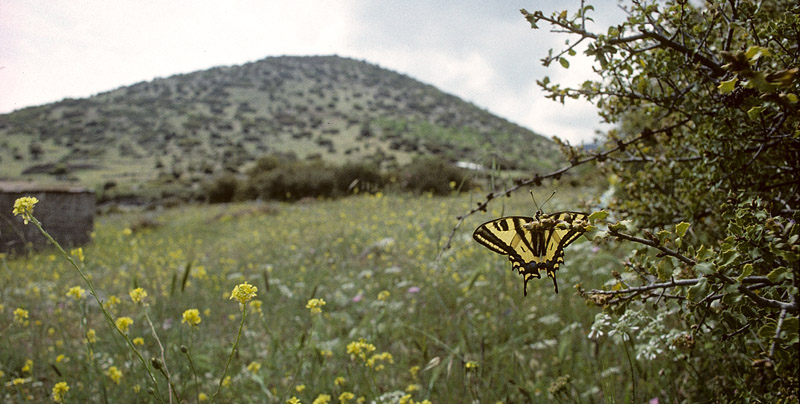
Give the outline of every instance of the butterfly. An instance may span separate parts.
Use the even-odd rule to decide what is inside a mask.
[[[503,217],[482,224],[473,232],[473,239],[498,254],[507,255],[512,264],[512,268],[517,270],[524,278],[524,295],[527,296],[527,282],[533,278],[541,279],[540,270],[544,270],[553,280],[556,294],[558,291],[556,275],[559,265],[564,262],[564,248],[579,238],[585,231],[586,220],[589,215],[585,213],[567,211],[545,214],[539,209],[534,217],[518,216]]]

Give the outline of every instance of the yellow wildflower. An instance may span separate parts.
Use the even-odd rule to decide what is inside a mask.
[[[294,396],[285,402],[288,404],[301,404],[301,401],[296,397]]]
[[[408,394],[409,393],[420,390],[421,386],[418,384],[411,384],[407,386],[405,390]]]
[[[311,314],[318,314],[322,312],[322,311],[321,307],[325,305],[326,303],[323,299],[313,298],[315,299],[310,299],[307,303],[306,308],[310,309]]]
[[[311,403],[314,404],[328,404],[331,400],[331,396],[327,394],[319,394],[316,399]]]
[[[22,369],[20,370],[24,373],[32,373],[33,369],[33,362],[31,359],[27,359]]]
[[[393,363],[393,356],[387,352],[382,353],[373,355],[367,360],[366,364],[377,371],[384,370],[384,365],[377,361],[384,361],[389,363]]]
[[[244,304],[256,296],[257,288],[256,286],[250,285],[246,282],[238,285],[232,290],[231,295],[229,299],[237,299],[242,305]]]
[[[22,378],[15,378],[14,380],[13,378],[12,385],[14,385],[15,386],[23,384],[26,382],[26,379]]]
[[[200,393],[198,396],[198,400],[202,402],[203,401],[207,401],[208,399],[208,398],[207,394],[203,393]]]
[[[249,305],[252,311],[259,314],[262,314],[262,301],[258,300],[253,300],[249,302]]]
[[[341,403],[345,403],[350,400],[352,400],[355,396],[353,393],[349,392],[342,392],[338,398],[338,399],[340,402]]]
[[[89,329],[86,334],[87,340],[90,343],[95,343],[96,341],[96,331],[93,329]]]
[[[335,378],[334,383],[337,386],[343,386],[345,383],[346,385],[346,379],[343,377],[340,376]]]
[[[144,345],[144,339],[141,337],[136,337],[138,338],[134,338],[132,341],[134,345]]]
[[[66,362],[69,361],[69,358],[63,354],[59,354],[56,358],[56,363]]]
[[[410,374],[413,379],[416,380],[420,369],[420,367],[416,365],[410,368],[409,371]]]
[[[23,219],[24,224],[27,225],[32,218],[33,211],[35,204],[39,202],[37,198],[33,197],[21,197],[16,200],[14,204],[13,210],[13,214],[16,216],[20,215]]]
[[[304,384],[300,384],[295,386],[295,390],[299,393],[305,390],[306,386]]]
[[[375,351],[376,347],[372,344],[368,343],[363,338],[358,341],[354,341],[348,344],[346,348],[347,349],[347,353],[351,355],[351,359],[355,359],[356,356],[360,357],[362,360],[366,361],[367,359],[366,355],[371,352]]]
[[[13,313],[14,317],[14,321],[18,324],[25,324],[29,316],[29,312],[27,310],[20,308],[16,308]]]
[[[386,290],[383,290],[378,294],[377,299],[380,301],[384,301],[388,299],[390,295],[390,292]]]
[[[253,361],[247,365],[247,370],[251,372],[252,373],[256,373],[260,370],[261,366],[260,363]]]
[[[57,403],[62,402],[66,394],[69,390],[69,385],[65,382],[57,382],[52,389],[53,401]]]
[[[133,324],[133,320],[129,317],[119,317],[116,321],[116,325],[119,330],[124,333],[127,333],[131,324]]]
[[[413,404],[413,402],[411,394],[406,394],[399,399],[398,404]]]
[[[109,310],[113,308],[121,303],[121,300],[117,297],[115,295],[111,295],[105,303],[104,301],[104,307]]]
[[[224,380],[223,378],[222,386],[225,387],[229,387],[231,384],[231,376],[225,376]]]
[[[478,363],[474,361],[468,361],[465,365],[465,367],[468,371],[473,370],[477,370],[478,366]]]
[[[70,252],[70,254],[76,257],[80,262],[84,262],[85,259],[82,248],[80,247],[73,249]]]
[[[184,311],[182,315],[182,323],[185,323],[191,326],[197,326],[202,320],[199,314],[199,309],[189,309]]]
[[[112,380],[114,383],[119,384],[123,374],[116,366],[111,366],[106,373]]]
[[[78,300],[82,299],[85,293],[85,290],[79,286],[75,286],[70,288],[66,295],[67,296],[72,297],[76,300]]]
[[[135,303],[139,303],[143,301],[148,295],[146,291],[143,288],[139,287],[130,291],[129,293],[131,300]]]

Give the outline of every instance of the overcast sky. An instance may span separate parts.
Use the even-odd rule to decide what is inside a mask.
[[[551,1],[485,0],[451,1],[420,0],[386,1],[345,0],[329,1],[292,0],[288,1],[169,1],[49,0],[45,1],[0,1],[0,113],[68,98],[79,98],[142,81],[224,65],[238,65],[270,56],[291,55],[336,55],[364,60],[428,83],[548,137],[555,135],[574,143],[592,140],[596,128],[601,128],[595,110],[588,104],[568,101],[565,106],[544,98],[534,81],[548,75],[554,80],[574,84],[591,77],[591,61],[573,61],[568,71],[556,64],[545,70],[539,61],[551,47],[562,48],[565,37],[541,29],[533,31],[518,9],[551,11],[567,8],[571,13],[580,6],[580,0]],[[595,31],[604,31],[607,24],[622,22],[623,16],[614,0],[596,0]]]

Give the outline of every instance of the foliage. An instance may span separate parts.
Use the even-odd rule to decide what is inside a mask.
[[[239,186],[239,182],[233,174],[224,174],[215,178],[206,185],[206,191],[207,201],[210,203],[224,203],[233,201],[235,195]]]
[[[540,12],[521,11],[534,29],[545,23],[573,37],[566,49],[546,55],[544,65],[557,61],[565,69],[578,44],[588,42],[585,54],[594,57],[599,78],[570,89],[544,78],[538,82],[551,99],[583,98],[594,103],[603,119],[618,126],[606,134],[606,147],[593,153],[562,145],[573,166],[591,162],[610,176],[611,190],[599,202],[610,214],[608,227],[598,224],[597,241],[629,243],[629,256],[616,266],[619,270],[603,289],[585,292],[588,299],[604,306],[613,317],[597,317],[595,338],[601,343],[611,341],[600,337],[609,324],[620,322],[640,332],[630,332],[616,343],[633,345],[642,361],[664,358],[676,364],[666,371],[677,384],[663,383],[668,401],[797,400],[798,378],[798,293],[800,248],[798,222],[800,159],[799,69],[800,5],[793,1],[710,1],[705,8],[695,8],[691,2],[634,0],[627,7],[628,19],[600,35],[586,28],[594,7],[587,4],[571,16],[565,11],[547,16]],[[631,367],[632,378],[644,375]],[[635,397],[637,384],[635,378],[631,385]]]
[[[373,164],[348,162],[342,165],[333,165],[318,161],[303,162],[275,155],[269,155],[259,158],[254,166],[247,171],[248,177],[240,195],[242,199],[252,199],[261,198],[267,200],[295,200],[303,198],[331,198],[361,192],[375,192],[382,189],[386,182],[378,166]]]
[[[446,195],[457,189],[470,189],[470,180],[465,170],[458,168],[439,158],[433,157],[416,159],[403,168],[399,173],[402,188],[417,193],[430,192],[436,195]]]

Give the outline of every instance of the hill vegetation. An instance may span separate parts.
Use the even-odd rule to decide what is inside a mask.
[[[265,154],[298,160],[320,160],[337,165],[357,161],[375,165],[383,170],[397,169],[421,154],[453,161],[464,160],[512,169],[552,169],[558,162],[555,144],[544,138],[451,95],[409,77],[362,61],[332,56],[313,57],[273,57],[239,66],[221,67],[144,82],[82,99],[69,99],[0,116],[0,178],[45,178],[76,179],[91,186],[110,188],[121,183],[138,184],[155,181],[187,188],[224,173],[243,173],[249,165]]]

